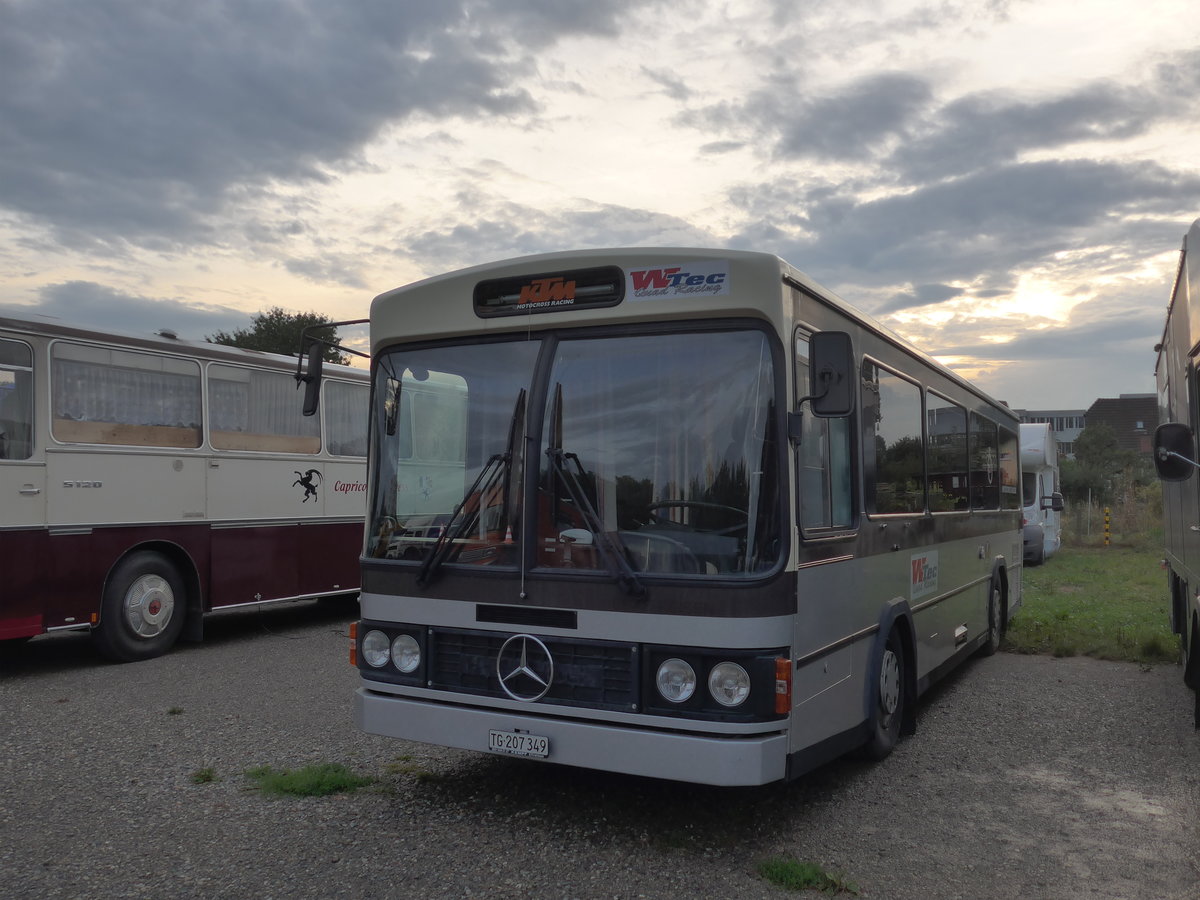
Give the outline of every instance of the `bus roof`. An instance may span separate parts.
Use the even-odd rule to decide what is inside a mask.
[[[14,313],[10,310],[0,310],[0,330],[64,339],[99,342],[135,349],[150,350],[231,363],[254,364],[276,368],[296,365],[298,357],[241,348],[204,341],[191,340],[177,337],[173,331],[162,329],[154,333],[137,333],[108,329],[72,325],[59,318],[40,314],[24,315]],[[325,372],[335,376],[339,374],[359,378],[365,376],[365,370],[331,363],[325,365]]]
[[[535,277],[606,265],[621,268],[631,290],[637,276],[649,279],[680,266],[715,272],[713,263],[725,263],[726,286],[736,283],[738,295],[697,290],[654,297],[655,321],[693,319],[699,316],[748,316],[771,320],[782,334],[789,325],[782,306],[736,299],[780,296],[781,281],[796,288],[888,341],[919,361],[934,368],[981,399],[1017,419],[1007,405],[995,399],[916,346],[775,254],[761,251],[687,247],[630,247],[560,251],[501,260],[440,274],[389,290],[373,298],[370,312],[372,353],[401,335],[413,340],[450,338],[464,333],[485,334],[561,328],[564,323],[552,312],[481,318],[472,308],[461,303],[481,282],[524,276]],[[573,308],[572,325],[646,321],[648,307],[628,289],[623,302],[601,308]],[[437,297],[437,302],[420,305],[405,302],[410,292]],[[447,308],[459,310],[457,314],[447,314]]]

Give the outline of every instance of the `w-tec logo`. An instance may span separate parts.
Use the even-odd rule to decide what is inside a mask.
[[[911,568],[910,597],[914,599],[936,591],[938,586],[938,556],[936,550],[912,556],[910,562]]]
[[[687,265],[667,265],[628,271],[627,294],[634,300],[710,297],[730,294],[729,263],[723,260],[696,260]]]
[[[521,287],[518,304],[539,303],[554,301],[575,300],[576,281],[565,281],[563,277],[548,277],[534,280]]]

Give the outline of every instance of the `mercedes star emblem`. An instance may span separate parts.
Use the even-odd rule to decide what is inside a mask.
[[[553,681],[554,667],[552,655],[544,643],[536,637],[526,634],[519,634],[506,639],[497,656],[497,672],[501,686],[507,695],[518,701],[532,702],[541,699],[549,690]]]

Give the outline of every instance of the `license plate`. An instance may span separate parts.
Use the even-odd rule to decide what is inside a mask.
[[[488,751],[510,755],[546,758],[549,752],[549,737],[525,733],[490,730],[488,736]]]

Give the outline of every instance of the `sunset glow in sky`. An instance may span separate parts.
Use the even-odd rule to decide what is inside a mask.
[[[274,305],[343,319],[364,316],[374,294],[440,272],[510,256],[564,249],[638,245],[734,247],[772,251],[1016,407],[1085,408],[1099,397],[1152,391],[1154,359],[1183,234],[1200,213],[1200,16],[1183,0],[797,3],[774,0],[511,0],[168,2],[158,0],[0,0],[0,311],[38,312],[85,324],[144,332],[166,327],[193,338],[249,325],[251,314]]]

